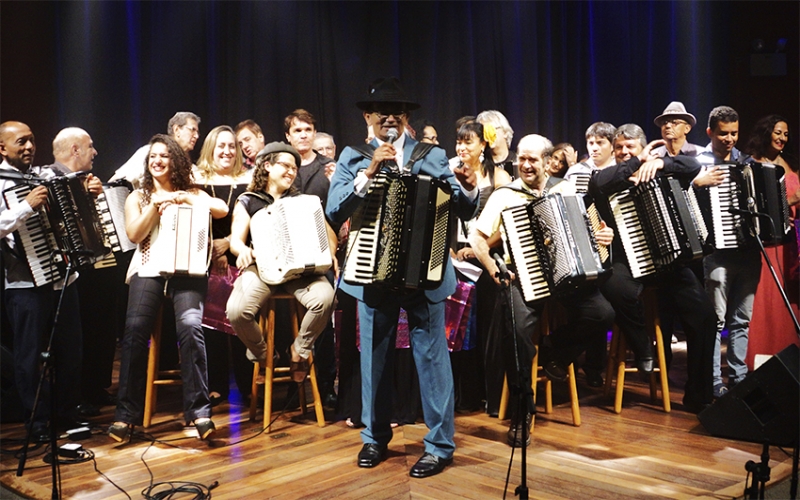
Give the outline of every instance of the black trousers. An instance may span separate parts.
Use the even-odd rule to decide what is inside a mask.
[[[52,328],[54,315],[61,291],[53,289],[50,284],[41,287],[4,290],[4,304],[14,334],[13,347],[15,381],[27,416],[32,411],[40,375],[40,354],[46,349]],[[56,367],[56,404],[61,416],[69,416],[79,403],[82,348],[81,326],[77,285],[73,283],[66,288],[51,351]],[[49,414],[51,389],[45,380],[34,420],[38,422],[46,422]]]
[[[652,342],[646,330],[645,324],[643,303],[640,297],[644,287],[640,281],[632,277],[630,269],[626,263],[616,262],[612,264],[612,273],[599,287],[604,296],[611,304],[615,312],[615,320],[626,339],[627,344],[633,351],[637,359],[653,357],[653,349]]]
[[[118,404],[115,415],[115,420],[141,426],[143,421],[146,386],[146,371],[148,355],[148,342],[164,297],[165,280],[161,278],[144,278],[134,275],[131,279],[124,337],[122,344],[122,356],[119,381]],[[206,278],[171,278],[168,283],[167,294],[174,306],[176,329],[180,352],[181,375],[183,386],[183,408],[186,421],[191,422],[199,418],[212,416],[209,398],[206,353],[202,325],[202,314],[207,282]]]
[[[549,337],[553,348],[552,358],[564,365],[570,364],[599,336],[605,336],[613,324],[614,312],[610,304],[594,286],[587,287],[555,300],[567,311],[567,323],[558,327]],[[512,395],[518,395],[520,388],[527,388],[530,383],[530,369],[536,349],[533,336],[546,302],[541,300],[531,304],[525,303],[517,280],[508,289],[504,289],[497,298],[500,302],[499,312],[505,320],[503,347],[505,367]],[[519,366],[526,376],[521,379],[517,370],[517,360],[514,347],[514,335],[519,352]],[[513,316],[516,328],[512,327],[509,294],[513,303]]]
[[[689,267],[682,267],[675,270],[659,274],[655,278],[660,297],[672,307],[680,321],[687,338],[687,379],[685,390],[684,402],[699,404],[711,403],[713,396],[713,370],[714,348],[716,336],[716,323],[717,319],[713,304],[696,275]]]

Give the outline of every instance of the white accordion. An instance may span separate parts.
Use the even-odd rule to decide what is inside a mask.
[[[261,279],[266,283],[272,285],[280,284],[302,276],[324,274],[332,265],[332,258],[329,246],[325,220],[320,198],[310,195],[299,195],[280,199],[256,212],[251,219],[250,230],[256,265]]]
[[[160,222],[140,244],[142,263],[139,273],[141,277],[153,277],[157,276],[168,277],[176,276],[195,277],[205,277],[210,263],[211,251],[210,213],[207,205],[177,205],[171,204],[165,208],[160,218]]]

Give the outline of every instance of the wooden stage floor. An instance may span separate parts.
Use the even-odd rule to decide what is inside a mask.
[[[212,492],[213,499],[273,498],[285,499],[351,498],[502,499],[511,450],[504,442],[509,423],[478,413],[456,415],[456,453],[453,465],[437,476],[421,480],[408,477],[408,471],[422,453],[423,423],[396,428],[388,459],[373,470],[356,467],[356,456],[361,447],[358,430],[347,427],[343,422],[329,422],[321,429],[312,418],[302,419],[298,410],[279,417],[269,433],[260,434],[261,422],[249,422],[245,407],[226,403],[216,408],[214,418],[219,430],[210,444],[198,440],[193,429],[184,429],[179,406],[180,387],[159,389],[159,412],[148,434],[160,441],[153,443],[142,435],[126,446],[113,443],[104,433],[114,414],[110,406],[92,421],[97,426],[92,437],[80,443],[95,454],[96,468],[134,498],[141,498],[141,493],[151,482],[148,466],[155,482],[190,481],[206,484],[220,483]],[[659,404],[650,403],[647,387],[635,380],[626,384],[625,404],[621,415],[613,413],[611,402],[598,390],[589,389],[579,375],[582,426],[573,427],[565,384],[555,384],[555,410],[547,416],[540,407],[528,456],[528,483],[531,498],[596,499],[644,498],[741,498],[746,480],[745,462],[760,460],[760,445],[710,437],[694,415],[685,412],[681,406],[682,390],[672,387],[673,412],[665,414]],[[3,452],[1,485],[26,497],[51,498],[50,467],[43,463],[43,447],[32,452],[24,476],[16,477],[17,458]],[[92,461],[61,466],[62,497],[78,499],[125,499],[125,495],[95,470]],[[776,447],[771,448],[772,485],[789,476],[792,458]],[[21,424],[7,424],[0,433],[3,450],[17,449],[23,433]],[[517,449],[511,469],[507,498],[514,498],[514,489],[520,482],[520,455]]]

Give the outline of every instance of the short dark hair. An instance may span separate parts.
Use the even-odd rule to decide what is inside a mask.
[[[196,121],[199,126],[201,120],[199,116],[191,112],[178,112],[168,121],[168,127],[167,134],[172,136],[173,132],[173,129],[176,124],[179,128],[185,126],[189,119],[192,119]]]
[[[603,137],[607,139],[613,143],[614,135],[616,131],[616,127],[610,123],[604,122],[595,122],[586,130],[585,137],[587,140],[590,137]]]
[[[263,135],[262,129],[254,120],[250,119],[245,119],[247,120],[242,121],[238,124],[234,130],[234,135],[238,135],[240,131],[246,128],[250,130],[254,135]]]
[[[709,115],[708,124],[708,128],[713,131],[720,122],[727,123],[739,122],[739,115],[733,108],[726,106],[719,106],[712,109]]]
[[[288,133],[291,128],[293,121],[296,120],[308,123],[316,130],[316,121],[312,114],[307,111],[300,108],[295,110],[285,117],[284,122],[284,132]]]
[[[424,118],[420,118],[410,125],[415,133],[415,138],[417,141],[421,141],[423,137],[424,133],[424,129],[427,127],[432,127],[436,131],[436,126],[431,122]]]

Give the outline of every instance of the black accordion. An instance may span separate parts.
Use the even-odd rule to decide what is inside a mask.
[[[449,255],[452,188],[447,181],[424,175],[398,174],[381,172],[374,178],[366,196],[352,216],[346,262],[343,274],[344,282],[355,285],[367,285],[378,284],[390,287],[403,288],[434,289],[440,285],[444,276],[446,260]]]
[[[617,236],[622,244],[633,277],[637,278],[668,269],[682,262],[687,262],[703,256],[705,239],[701,215],[691,193],[684,190],[677,179],[670,177],[658,177],[650,181],[609,196],[609,203],[617,228]]]
[[[601,248],[594,238],[594,225],[580,196],[552,194],[525,205],[509,208],[500,213],[512,262],[520,283],[524,300],[530,302],[551,296],[568,293],[585,282],[594,280],[603,274],[609,263],[607,257],[604,261],[600,252]]]
[[[716,249],[733,249],[745,246],[753,242],[757,234],[765,246],[781,245],[789,240],[792,223],[786,194],[784,169],[779,166],[758,163],[738,164],[731,163],[716,165],[724,174],[724,180],[720,185],[710,187],[706,190],[698,190],[703,215],[709,228],[709,243]],[[758,212],[760,216],[755,217],[742,213],[749,211]]]
[[[71,258],[73,267],[79,269],[91,266],[110,250],[105,245],[104,234],[93,196],[85,189],[84,176],[71,174],[40,181],[48,189],[48,199],[47,204],[37,209],[15,233],[17,249],[21,249],[32,275],[35,286],[40,286],[64,279],[67,263]],[[22,202],[32,189],[31,184],[19,184],[2,192],[7,205],[10,209]]]

